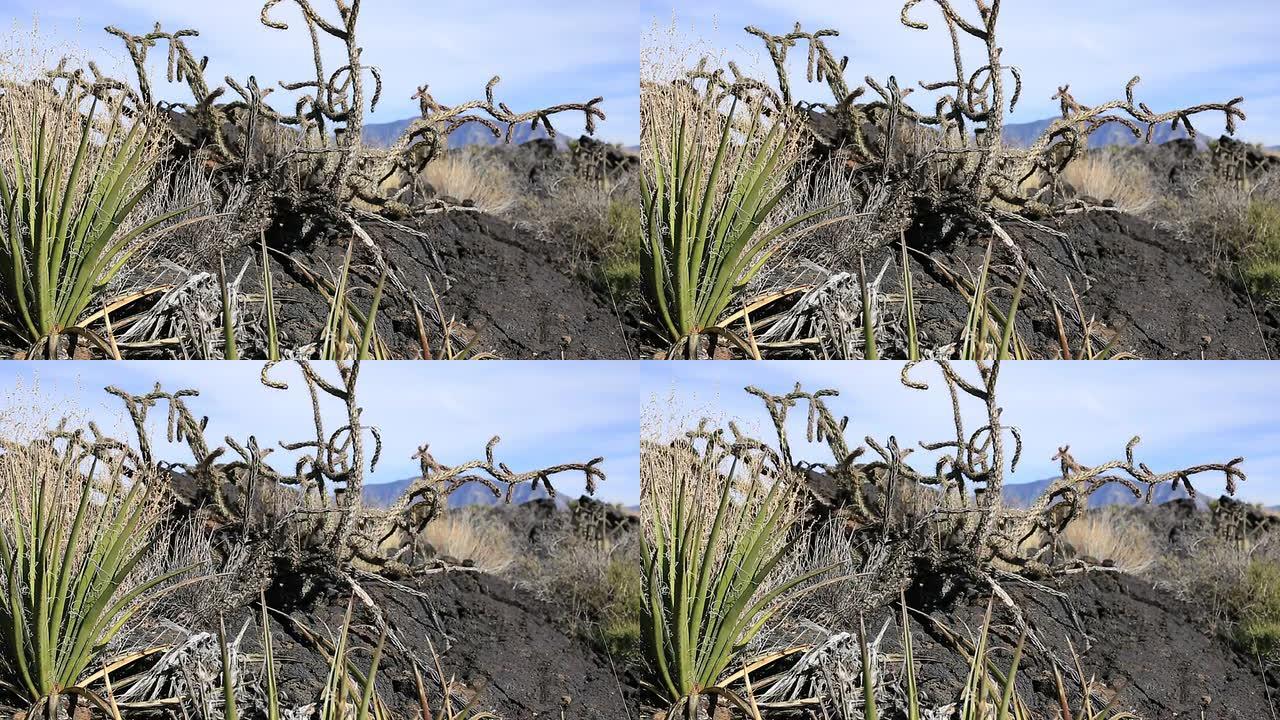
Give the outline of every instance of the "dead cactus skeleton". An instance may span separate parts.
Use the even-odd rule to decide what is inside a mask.
[[[1134,457],[1140,437],[1128,441],[1123,458],[1088,467],[1076,461],[1065,447],[1058,453],[1062,475],[1026,508],[1009,507],[1003,500],[1003,487],[1022,456],[1022,440],[1018,427],[1004,423],[996,392],[1001,363],[976,363],[977,380],[964,377],[947,361],[936,361],[952,407],[955,437],[935,442],[919,442],[920,449],[938,454],[933,474],[920,472],[906,462],[913,448],[901,447],[893,436],[883,443],[868,435],[863,446],[851,446],[846,437],[848,417],[837,418],[826,403],[839,392],[829,389],[808,392],[798,385],[789,393],[774,394],[752,386],[745,390],[761,399],[774,427],[775,437],[771,443],[746,435],[731,421],[726,432],[704,420],[680,442],[684,444],[702,443],[701,454],[756,458],[775,474],[799,470],[820,472],[848,490],[848,505],[840,510],[852,526],[881,533],[886,537],[911,522],[946,528],[946,542],[935,545],[933,564],[968,569],[978,577],[987,579],[998,562],[1035,578],[1059,571],[1047,557],[1048,543],[1024,555],[1026,541],[1041,533],[1052,541],[1086,508],[1089,496],[1113,483],[1124,487],[1148,503],[1159,486],[1181,487],[1194,497],[1193,477],[1212,472],[1223,473],[1229,495],[1245,480],[1240,457],[1224,463],[1205,463],[1166,472],[1155,472]],[[831,462],[806,463],[795,458],[787,423],[793,409],[807,412],[805,441],[827,445]],[[921,491],[935,493],[923,520],[897,515],[902,499]],[[977,429],[967,428],[961,408],[965,400],[980,402],[986,419]],[[912,375],[918,363],[905,364],[900,379],[906,389],[928,390],[931,386]],[[863,460],[868,448],[879,458],[868,462]]]
[[[883,83],[867,75],[864,86],[851,88],[844,78],[849,58],[837,59],[825,42],[840,33],[832,28],[806,32],[798,22],[791,32],[776,35],[751,25],[744,31],[761,39],[775,68],[777,91],[770,83],[744,75],[734,63],[729,64],[732,80],[721,70],[709,69],[706,58],[687,74],[689,83],[700,79],[726,95],[763,97],[778,112],[796,105],[786,64],[790,49],[807,44],[806,81],[827,84],[833,102],[810,104],[836,118],[852,150],[865,163],[881,156],[880,148],[871,148],[866,131],[871,125],[891,138],[899,121],[937,132],[942,142],[933,152],[951,179],[932,201],[978,219],[993,222],[992,204],[1000,200],[1035,216],[1054,211],[1049,195],[1063,169],[1086,150],[1089,136],[1108,124],[1121,124],[1137,138],[1150,142],[1156,129],[1167,122],[1196,138],[1192,117],[1207,112],[1222,112],[1229,135],[1245,117],[1239,97],[1220,103],[1206,103],[1159,113],[1134,97],[1140,78],[1135,76],[1126,86],[1124,98],[1089,107],[1076,101],[1064,85],[1055,96],[1062,112],[1027,149],[1008,148],[1002,140],[1006,114],[1014,111],[1022,94],[1023,82],[1019,67],[1004,62],[997,34],[1001,0],[974,0],[978,17],[967,19],[952,0],[904,0],[900,20],[905,28],[927,32],[931,26],[914,13],[922,3],[937,6],[953,49],[953,77],[939,81],[918,83],[921,90],[938,94],[931,112],[919,112],[905,102],[914,88],[899,88],[894,77]],[[986,63],[972,72],[964,66],[963,51],[965,40],[982,43]],[[1049,181],[1029,193],[1023,190],[1024,182],[1040,173]],[[869,86],[879,100],[858,105]]]
[[[103,74],[94,63],[88,63],[92,79],[83,70],[70,68],[65,58],[48,76],[78,85],[86,92],[101,97],[110,96],[128,102],[130,112],[153,108],[182,110],[197,126],[196,136],[183,138],[191,151],[205,154],[216,166],[250,177],[250,169],[271,171],[280,190],[300,201],[312,196],[316,203],[345,208],[355,200],[383,208],[390,202],[379,194],[379,185],[397,171],[418,172],[446,146],[445,138],[467,123],[480,123],[500,137],[506,124],[505,140],[511,143],[516,126],[529,122],[534,130],[542,126],[554,139],[553,115],[573,111],[584,113],[586,131],[591,135],[605,115],[599,108],[602,96],[582,103],[566,103],[519,113],[493,98],[498,76],[485,85],[485,98],[451,106],[438,103],[423,85],[413,97],[419,101],[421,114],[386,151],[365,148],[362,139],[366,113],[375,111],[384,90],[380,69],[363,61],[357,33],[362,0],[334,0],[337,18],[327,18],[311,0],[264,0],[259,21],[267,28],[284,31],[291,29],[276,7],[284,3],[296,6],[311,42],[314,78],[279,84],[280,89],[297,94],[292,113],[278,112],[265,102],[274,88],[260,87],[255,76],[242,83],[229,76],[216,89],[205,79],[208,57],[196,58],[187,41],[200,35],[194,28],[165,32],[158,22],[149,33],[133,34],[112,25],[105,31],[121,39],[133,65],[137,87]],[[192,103],[165,103],[156,100],[147,69],[150,49],[167,43],[166,81],[187,84]],[[296,147],[288,148],[265,168],[255,168],[255,142],[263,141],[268,125],[300,130]],[[322,41],[327,38],[343,43],[345,63],[332,71],[325,67]],[[221,103],[229,86],[240,98]],[[396,214],[407,214],[407,208],[392,208]],[[366,78],[372,79],[373,88],[366,88]]]
[[[274,448],[260,446],[252,435],[243,443],[226,436],[224,446],[213,447],[206,436],[208,417],[197,417],[188,403],[200,393],[191,389],[164,391],[158,383],[151,392],[135,395],[113,385],[105,390],[122,401],[137,436],[132,444],[106,436],[91,422],[87,432],[61,423],[38,442],[68,441],[83,452],[118,464],[128,476],[168,476],[182,502],[206,515],[214,525],[239,532],[250,542],[265,546],[284,567],[327,568],[342,578],[354,571],[373,572],[392,577],[409,577],[419,570],[402,559],[410,540],[443,509],[443,499],[464,485],[478,482],[509,503],[518,484],[543,489],[554,498],[553,476],[568,472],[582,472],[590,495],[605,478],[599,457],[584,463],[565,463],[517,473],[495,457],[496,436],[487,443],[484,457],[453,466],[438,463],[423,445],[415,455],[423,472],[388,509],[366,508],[362,493],[367,473],[373,472],[383,451],[380,430],[366,423],[356,394],[361,363],[336,363],[338,379],[332,382],[307,362],[297,362],[312,407],[314,437],[294,442],[281,441],[278,448],[298,454],[293,473],[279,472],[266,462]],[[165,412],[165,439],[186,445],[192,459],[189,463],[157,460],[147,424],[151,411],[160,406]],[[326,398],[339,401],[345,409],[344,423],[335,429],[326,428],[321,405]],[[264,364],[259,381],[268,388],[287,390],[291,386],[278,376],[275,363]],[[20,446],[5,442],[7,452]]]

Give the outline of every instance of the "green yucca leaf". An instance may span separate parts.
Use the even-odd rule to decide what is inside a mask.
[[[270,268],[270,261],[267,248],[265,233],[263,233],[261,240],[261,260],[263,275],[262,280],[264,299],[264,314],[266,323],[267,349],[268,360],[277,362],[280,358],[280,354],[275,309],[275,301]]]
[[[264,593],[260,593],[262,642],[264,661],[264,679],[268,720],[280,720],[280,709],[276,675],[275,661],[272,636],[270,630],[270,622]]]
[[[915,301],[905,232],[902,237],[902,254],[903,286],[908,347],[908,360],[917,362],[920,358],[920,352],[915,310]]]
[[[903,635],[902,643],[904,659],[904,672],[906,685],[908,720],[920,720],[921,715],[919,701],[915,668],[913,648],[907,604],[904,593],[901,598],[902,612],[902,618],[901,622]]]
[[[348,638],[354,603],[354,596],[349,602],[330,661],[330,665],[325,687],[323,692],[320,716],[321,720],[342,720],[346,714],[346,697],[348,682],[348,675],[346,661]]]
[[[369,312],[365,321],[357,353],[357,358],[363,360],[368,359],[368,352],[371,341],[374,335],[376,319],[387,275],[385,271],[380,277],[379,281],[374,290]]]
[[[872,667],[874,660],[870,652],[867,640],[864,620],[860,617],[859,630],[859,642],[862,672],[863,696],[864,704],[863,713],[865,720],[878,720],[878,714],[875,696],[876,689],[874,679],[874,672]]]
[[[981,268],[970,299],[961,355],[961,360],[978,360],[983,359],[988,312],[987,297],[987,286],[993,247],[993,241],[989,241]]]
[[[864,339],[864,360],[875,360],[879,359],[876,343],[871,293],[866,274],[865,263],[860,255],[859,260],[859,279],[861,296]]]
[[[365,677],[359,705],[357,709],[356,720],[368,720],[371,705],[375,698],[375,681],[385,644],[386,634],[385,629],[381,634],[377,645],[374,650],[369,671]]]
[[[1026,635],[1024,630],[1015,649],[1010,668],[1006,676],[1004,686],[997,711],[996,720],[1009,720],[1011,703],[1015,696],[1015,682],[1025,643]]]
[[[226,634],[225,622],[219,617],[219,642],[222,666],[223,714],[224,720],[237,720],[238,716],[236,704],[236,691],[230,649]]]
[[[232,301],[224,260],[220,256],[219,261],[219,281],[221,293],[222,311],[222,319],[224,338],[224,359],[231,360],[239,360],[239,355],[236,344],[234,315]]]
[[[1014,290],[1009,311],[1006,317],[1000,341],[997,357],[1002,360],[1009,359],[1009,348],[1015,332],[1015,322],[1027,274],[1023,272],[1020,276],[1019,281]]]

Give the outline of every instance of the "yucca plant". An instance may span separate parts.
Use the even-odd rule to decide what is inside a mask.
[[[801,156],[795,128],[783,117],[766,118],[761,107],[753,103],[740,113],[737,99],[723,115],[714,99],[675,86],[646,88],[642,103],[646,116],[646,168],[642,176],[642,206],[644,221],[643,283],[658,328],[674,346],[686,341],[696,351],[698,335],[709,331],[722,332],[720,321],[743,287],[749,283],[788,234],[829,208],[820,208],[781,219],[772,216],[802,175],[795,168]]]
[[[8,505],[0,514],[0,674],[9,688],[32,702],[54,708],[61,694],[94,695],[83,685],[90,671],[108,664],[102,654],[133,615],[160,596],[161,588],[188,569],[184,568],[149,578],[134,578],[134,571],[150,551],[163,514],[154,485],[140,478],[127,479],[121,468],[74,446],[61,450],[49,442],[6,452],[0,459],[0,480]]]
[[[718,695],[742,706],[743,702],[720,685],[726,669],[785,601],[794,598],[800,586],[825,571],[821,569],[793,577],[774,577],[774,570],[787,552],[786,537],[798,518],[795,486],[787,479],[767,479],[755,461],[733,462],[727,473],[718,463],[692,453],[653,451],[642,456],[643,511],[648,525],[642,541],[643,573],[642,643],[654,673],[653,685],[672,705],[672,715],[682,707],[689,717],[696,717],[700,695]]]
[[[133,217],[157,181],[156,167],[162,156],[148,119],[138,115],[127,121],[119,104],[111,103],[101,112],[95,98],[82,113],[79,94],[72,88],[61,95],[45,84],[6,89],[0,105],[5,147],[0,153],[0,225],[3,231],[0,258],[6,325],[34,345],[47,340],[52,348],[63,334],[83,331],[80,324],[88,308],[100,306],[99,297],[156,227],[185,212],[185,208],[144,218]]]

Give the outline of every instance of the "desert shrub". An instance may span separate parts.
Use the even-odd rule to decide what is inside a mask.
[[[1177,194],[1157,205],[1158,222],[1187,241],[1209,249],[1210,269],[1244,290],[1260,302],[1275,303],[1280,297],[1280,179],[1274,175],[1266,176],[1256,183],[1244,184],[1225,180],[1212,166],[1204,165],[1173,190]]]
[[[1075,558],[1090,558],[1097,562],[1106,562],[1125,572],[1136,574],[1142,573],[1154,564],[1159,553],[1153,533],[1148,525],[1122,509],[1104,509],[1086,512],[1083,516],[1073,520],[1067,525],[1061,536],[1068,549],[1068,556]]]
[[[77,330],[88,308],[101,305],[101,292],[150,239],[152,230],[186,209],[143,217],[138,205],[152,191],[159,176],[157,171],[165,146],[151,126],[158,121],[144,116],[126,117],[121,104],[108,102],[102,110],[95,100],[83,114],[80,107],[84,98],[74,88],[61,95],[45,84],[8,89],[0,103],[0,120],[6,140],[0,158],[0,198],[3,202],[1,225],[6,239],[0,248],[0,272],[3,276],[5,320],[12,330],[32,343]]]
[[[635,292],[639,284],[640,218],[638,187],[632,175],[609,179],[592,179],[571,168],[542,167],[529,169],[524,173],[537,177],[524,192],[520,202],[508,215],[540,236],[569,247],[569,271],[621,302]]]
[[[1273,656],[1280,647],[1280,563],[1267,559],[1249,561],[1242,578],[1230,593],[1232,613],[1238,618],[1234,634],[1237,641],[1250,652],[1264,656]]]
[[[635,654],[640,646],[641,634],[640,608],[642,603],[640,566],[633,550],[628,553],[610,558],[605,575],[605,586],[608,592],[608,601],[602,604],[601,636],[607,650],[615,656],[628,657]]]
[[[1059,176],[1069,189],[1067,196],[1071,198],[1089,198],[1098,202],[1110,202],[1118,209],[1132,213],[1141,213],[1152,207],[1156,199],[1152,174],[1148,166],[1140,160],[1128,154],[1095,150],[1088,152],[1070,161]]]
[[[427,524],[424,532],[419,535],[419,539],[428,543],[433,547],[437,556],[448,556],[461,561],[469,561],[482,571],[500,575],[514,563],[516,552],[510,527],[490,514],[467,509],[444,513]]]
[[[638,654],[640,627],[640,567],[637,544],[633,536],[592,540],[571,529],[549,530],[543,528],[531,552],[522,554],[508,574],[539,599],[568,608],[564,619],[569,633],[582,638],[619,659],[632,659]]]
[[[1249,202],[1245,211],[1241,249],[1241,272],[1245,286],[1251,293],[1271,301],[1280,296],[1280,201],[1269,199],[1259,199]]]
[[[485,159],[484,155],[464,150],[442,154],[428,163],[419,177],[433,187],[437,197],[448,196],[460,201],[469,201],[482,211],[493,214],[500,214],[512,208],[516,201],[512,178],[509,171],[499,163]]]
[[[606,242],[597,251],[602,258],[600,276],[610,295],[621,296],[638,287],[641,277],[640,251],[642,239],[642,225],[640,208],[636,198],[628,196],[623,199],[612,199],[608,205]]]
[[[158,598],[160,589],[187,569],[181,568],[158,574],[144,572],[156,566],[144,562],[157,544],[167,551],[164,522],[168,507],[157,484],[140,477],[126,477],[120,463],[97,460],[94,448],[80,442],[77,435],[63,445],[54,441],[9,449],[0,459],[0,487],[11,502],[0,515],[0,586],[5,599],[0,605],[0,668],[8,684],[33,702],[55,704],[62,693],[83,691],[86,674],[111,660],[104,653],[128,622]]]

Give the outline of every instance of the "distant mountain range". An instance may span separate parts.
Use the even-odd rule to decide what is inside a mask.
[[[475,505],[496,505],[504,502],[503,497],[495,498],[490,490],[481,484],[473,483],[461,487],[448,497],[448,507],[457,508]],[[396,500],[416,478],[407,478],[402,480],[364,486],[363,491],[365,502],[377,507],[386,507]],[[540,486],[533,492],[528,484],[517,485],[512,497],[512,504],[520,504],[549,497],[545,490]],[[558,507],[568,508],[568,498],[560,493],[555,500]]]
[[[1026,507],[1044,492],[1057,478],[1050,478],[1028,483],[1008,484],[1003,487],[1003,496],[1006,503],[1018,507]],[[1135,498],[1130,490],[1121,485],[1112,483],[1101,488],[1089,497],[1088,507],[1097,508],[1113,505],[1136,505],[1144,502],[1144,498]],[[1187,494],[1181,486],[1175,491],[1171,487],[1171,483],[1164,483],[1157,488],[1152,499],[1152,504],[1161,504],[1172,500],[1187,498]],[[1196,504],[1202,508],[1207,508],[1209,499],[1203,494],[1199,494],[1196,499]]]
[[[454,149],[474,145],[494,145],[504,142],[507,126],[501,123],[497,123],[503,134],[496,138],[487,127],[477,123],[467,123],[456,130],[448,137],[448,147]],[[416,118],[407,118],[385,123],[369,124],[364,126],[362,136],[365,144],[374,147],[389,147],[409,126]],[[543,127],[533,130],[530,122],[516,126],[512,141],[513,144],[521,144],[538,139],[546,139],[548,135]],[[568,148],[568,139],[562,134],[557,134],[556,145],[562,149]]]
[[[1089,137],[1089,147],[1094,149],[1111,146],[1130,146],[1143,143],[1145,138],[1135,138],[1131,131],[1119,123],[1111,123],[1101,127]],[[1032,122],[1006,125],[1002,133],[1006,144],[1016,147],[1028,147],[1058,118],[1050,118]],[[1170,123],[1157,127],[1152,137],[1152,144],[1160,145],[1173,140],[1188,138],[1186,131],[1181,128],[1175,131]],[[1207,141],[1204,135],[1199,134],[1196,141],[1201,148],[1207,147]]]

